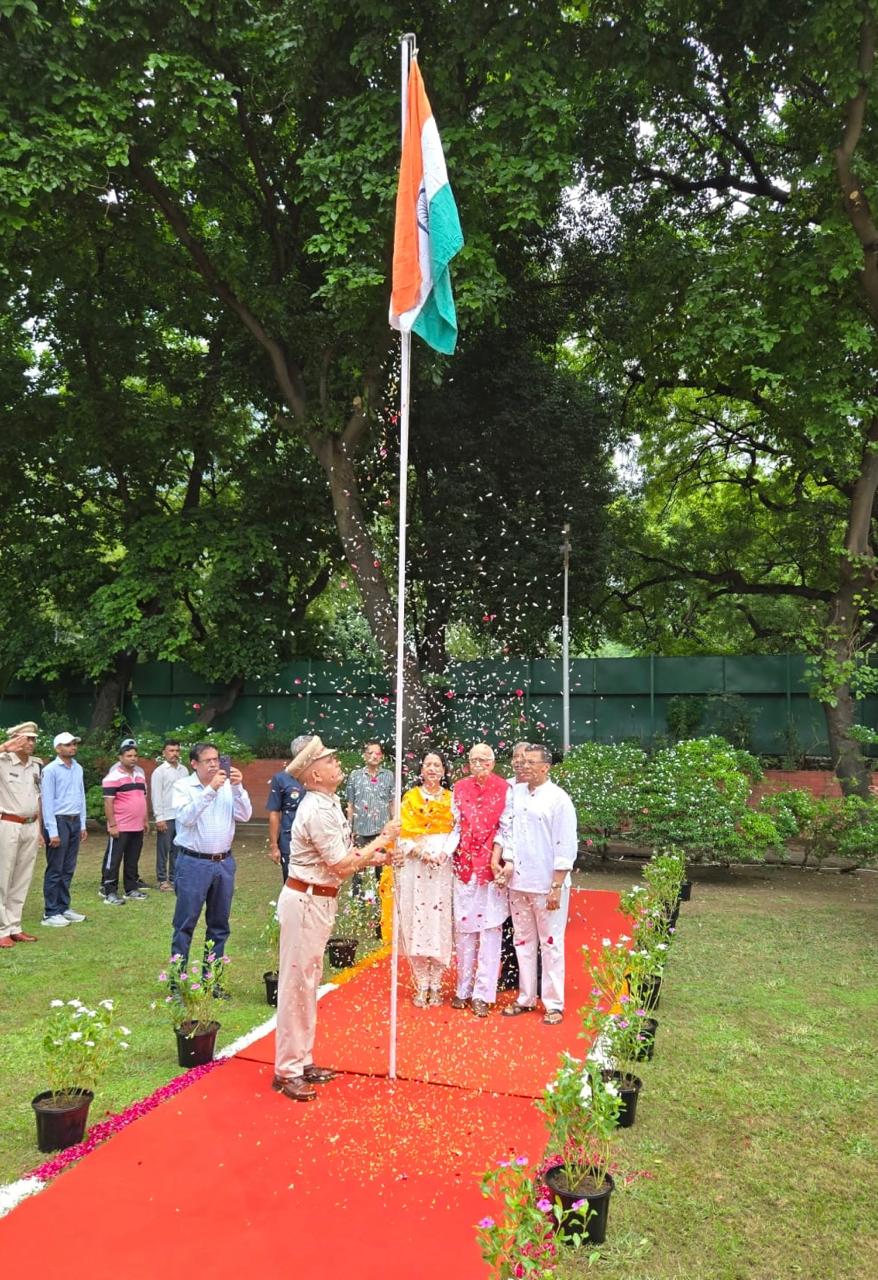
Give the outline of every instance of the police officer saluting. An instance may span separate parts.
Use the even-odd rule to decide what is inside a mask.
[[[35,937],[22,931],[22,912],[33,874],[40,838],[40,778],[42,763],[34,754],[38,728],[32,720],[9,728],[7,741],[0,745],[0,948],[9,949],[16,943],[35,942]]]

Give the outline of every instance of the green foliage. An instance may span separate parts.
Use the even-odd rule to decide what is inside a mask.
[[[65,1002],[54,998],[50,1003],[51,1012],[43,1040],[44,1059],[48,1087],[56,1096],[83,1091],[94,1091],[100,1079],[113,1068],[121,1053],[129,1048],[130,1031],[117,1022],[113,999],[103,999],[90,1009],[76,997]]]
[[[191,955],[186,961],[179,955],[172,956],[167,965],[157,976],[162,988],[164,1006],[176,1031],[185,1028],[185,1035],[190,1038],[207,1030],[212,1022],[216,1021],[216,993],[223,987],[225,967],[232,962],[228,956],[218,957],[214,951],[212,941],[206,938],[203,956],[200,963]]]
[[[720,737],[683,741],[652,756],[644,768],[635,811],[632,815],[632,834],[635,839],[656,846],[675,845],[684,847],[689,858],[739,861],[758,860],[777,840],[777,832],[769,830],[770,822],[757,822],[747,804],[751,784],[762,775],[756,758],[733,748]]]
[[[556,1254],[554,1239],[554,1223],[546,1208],[536,1206],[534,1194],[534,1179],[526,1156],[516,1156],[500,1161],[481,1176],[479,1185],[482,1194],[492,1202],[493,1214],[484,1216],[476,1226],[478,1242],[482,1257],[496,1280],[509,1280],[519,1276],[550,1277],[556,1275],[553,1264]]]
[[[547,1152],[550,1159],[557,1156],[563,1168],[566,1188],[575,1192],[590,1174],[598,1187],[602,1184],[609,1169],[611,1144],[616,1132],[621,1101],[615,1086],[603,1078],[601,1067],[594,1061],[583,1062],[564,1051],[556,1073],[535,1105],[545,1118],[548,1130]]]
[[[864,801],[857,796],[826,798],[815,802],[813,817],[806,831],[806,853],[820,864],[831,856],[848,860],[855,866],[873,866],[878,860],[878,802],[874,799]]]
[[[675,740],[691,737],[699,726],[704,715],[706,700],[703,696],[677,695],[668,700],[665,716],[668,731]]]
[[[601,844],[611,835],[619,832],[637,807],[647,757],[641,748],[626,743],[620,744],[586,743],[572,749],[554,772],[555,780],[567,791],[576,807],[580,836],[587,833],[587,839]]]

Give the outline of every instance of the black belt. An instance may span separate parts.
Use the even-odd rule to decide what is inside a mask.
[[[178,846],[178,852],[197,859],[206,860],[217,862],[224,860],[230,856],[232,851],[230,850],[217,854],[213,854],[198,852]]]
[[[73,814],[57,814],[56,818],[63,818],[71,820],[79,820],[81,814],[75,813]]]

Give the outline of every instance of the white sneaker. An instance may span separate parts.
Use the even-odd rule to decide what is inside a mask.
[[[85,915],[76,912],[71,909],[67,909],[62,913],[64,918],[66,919],[68,923],[76,923],[85,921],[86,919]]]
[[[45,927],[67,927],[70,922],[63,914],[56,914],[48,917],[44,916],[40,924]]]

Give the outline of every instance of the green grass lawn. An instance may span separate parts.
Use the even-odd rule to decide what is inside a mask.
[[[155,979],[169,957],[174,895],[152,891],[145,902],[132,901],[120,908],[106,907],[98,895],[99,867],[106,839],[94,831],[82,850],[74,882],[72,906],[87,915],[87,921],[61,929],[42,928],[42,852],[26,906],[23,928],[39,936],[39,942],[0,951],[0,1072],[6,1105],[0,1112],[0,1183],[13,1181],[45,1159],[37,1150],[31,1099],[45,1087],[41,1066],[41,1042],[50,999],[76,997],[88,1004],[109,996],[116,1000],[120,1021],[132,1030],[131,1046],[118,1071],[99,1085],[89,1116],[89,1126],[142,1098],[181,1072],[169,1016],[162,1003],[166,991]],[[227,954],[233,958],[224,976],[233,998],[217,1005],[221,1027],[217,1042],[218,1049],[267,1019],[273,1012],[266,1003],[262,974],[272,967],[262,934],[281,888],[280,871],[267,856],[267,827],[257,825],[241,829],[235,846],[238,867]],[[140,863],[142,879],[155,883],[154,838],[149,837]]]
[[[862,1279],[878,1274],[878,1027],[877,876],[867,873],[845,876],[769,868],[696,871],[693,901],[684,906],[663,989],[655,1060],[641,1069],[644,1082],[635,1128],[619,1133],[620,1174],[636,1176],[613,1196],[608,1242],[590,1265],[583,1254],[564,1257],[562,1280],[589,1275],[605,1280]],[[39,1163],[30,1098],[42,1089],[40,1042],[49,999],[116,997],[123,1023],[132,1028],[131,1049],[116,1077],[100,1086],[89,1118],[92,1123],[140,1098],[179,1073],[170,1024],[150,1003],[163,995],[155,978],[169,951],[173,897],[153,892],[148,901],[112,910],[96,895],[102,842],[95,834],[86,846],[74,884],[74,906],[90,915],[87,923],[56,931],[39,929],[41,898],[36,877],[24,923],[41,941],[0,953],[0,1069],[7,1104],[0,1116],[0,1182],[15,1179]],[[281,880],[265,853],[265,828],[254,827],[240,837],[229,980],[234,999],[221,1006],[220,1047],[268,1017],[261,977],[268,964],[260,936]],[[636,867],[614,867],[578,877],[593,888],[623,889],[637,879]],[[150,849],[141,864],[152,881]]]
[[[800,1276],[815,1280],[878,1276],[878,1026],[877,876],[869,873],[845,876],[758,867],[697,871],[693,901],[683,907],[661,999],[655,1058],[641,1069],[644,1082],[634,1129],[619,1132],[618,1155],[621,1176],[643,1174],[612,1196],[608,1240],[591,1266],[582,1255],[567,1255],[560,1274],[567,1280],[586,1275],[608,1280],[767,1280]],[[593,887],[625,888],[633,873],[614,870],[587,876]]]

